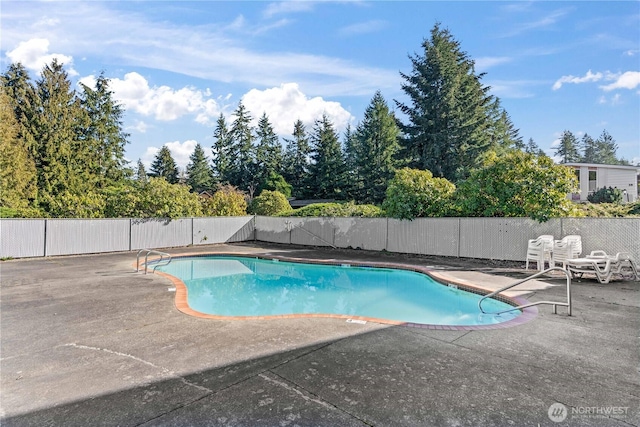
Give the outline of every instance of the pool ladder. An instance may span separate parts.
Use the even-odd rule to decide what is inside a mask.
[[[553,267],[537,273],[524,279],[492,292],[486,295],[478,301],[478,306],[482,313],[487,314],[500,314],[533,306],[544,304],[553,305],[553,313],[557,315],[557,306],[566,306],[568,316],[572,315],[571,306],[572,302],[570,284],[571,286],[571,276],[568,271],[560,267]],[[491,312],[491,313],[484,311],[481,305],[484,300],[504,291],[555,270],[564,272],[567,279],[566,286],[567,302],[540,301],[522,305],[498,312]]]
[[[140,272],[140,257],[141,253],[146,252],[144,262],[144,271],[147,275],[148,267],[148,258],[150,254],[160,255],[160,259],[156,261],[156,262],[153,268],[153,272],[155,272],[156,268],[160,266],[164,266],[169,264],[171,262],[172,258],[170,254],[164,252],[148,249],[140,249],[137,254],[136,263],[136,272]]]

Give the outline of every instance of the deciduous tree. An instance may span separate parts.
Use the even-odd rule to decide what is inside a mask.
[[[459,185],[456,194],[457,204],[460,209],[460,214],[464,216],[495,217],[529,217],[540,222],[545,222],[552,218],[567,216],[573,212],[573,204],[566,196],[578,189],[574,172],[571,168],[554,164],[552,159],[546,156],[539,156],[515,150],[500,156],[494,153],[487,157],[484,166],[473,171],[470,177]]]

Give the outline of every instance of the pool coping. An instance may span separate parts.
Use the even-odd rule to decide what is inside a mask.
[[[522,314],[515,318],[501,323],[488,325],[440,325],[398,321],[362,316],[317,313],[258,316],[227,316],[202,313],[191,308],[188,303],[188,290],[183,281],[172,275],[159,271],[154,272],[159,275],[168,279],[175,287],[175,306],[181,312],[187,315],[202,319],[235,321],[312,318],[330,318],[362,321],[395,326],[400,326],[434,330],[468,331],[477,330],[491,330],[509,328],[526,323],[534,319],[538,313],[537,306],[527,307],[521,310]],[[443,275],[430,268],[409,264],[382,262],[366,262],[344,259],[325,259],[293,257],[270,254],[226,252],[204,252],[182,253],[180,255],[172,256],[172,260],[183,258],[204,257],[223,257],[228,256],[299,263],[374,268],[388,268],[399,269],[416,272],[427,275],[443,286],[453,285],[459,289],[480,295],[488,295],[492,290],[469,284],[448,276]],[[492,298],[516,307],[530,303],[525,298],[516,296],[511,297],[499,294]],[[155,257],[148,260],[149,264],[161,258]]]

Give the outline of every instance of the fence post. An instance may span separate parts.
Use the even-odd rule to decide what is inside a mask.
[[[385,247],[385,251],[388,251],[389,237],[389,218],[387,215],[386,220],[386,238]]]
[[[43,257],[46,257],[47,255],[47,250],[46,252],[47,244],[47,219],[44,219],[44,242],[43,253]]]

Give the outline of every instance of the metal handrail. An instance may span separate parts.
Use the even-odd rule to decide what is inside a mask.
[[[517,282],[504,287],[488,294],[479,300],[478,305],[481,312],[485,314],[500,314],[533,306],[544,304],[548,304],[553,305],[553,313],[557,315],[557,307],[558,305],[567,307],[568,316],[571,316],[571,306],[572,302],[570,286],[571,284],[571,276],[569,272],[563,268],[559,267],[551,267],[551,268],[535,274]],[[504,291],[555,270],[562,271],[567,278],[566,286],[567,298],[567,302],[540,301],[522,305],[507,310],[489,313],[484,311],[481,304],[484,300]]]
[[[160,255],[160,259],[156,263],[156,264],[153,268],[153,272],[155,272],[156,268],[160,266],[164,266],[170,264],[172,258],[170,254],[163,252],[155,250],[145,249],[140,249],[137,254],[136,263],[136,272],[139,272],[140,263],[139,261],[141,253],[146,251],[144,264],[145,266],[144,272],[147,274],[148,268],[148,258],[150,254],[155,254]],[[160,264],[165,260],[166,264]],[[165,259],[165,255],[167,258],[169,259]]]

